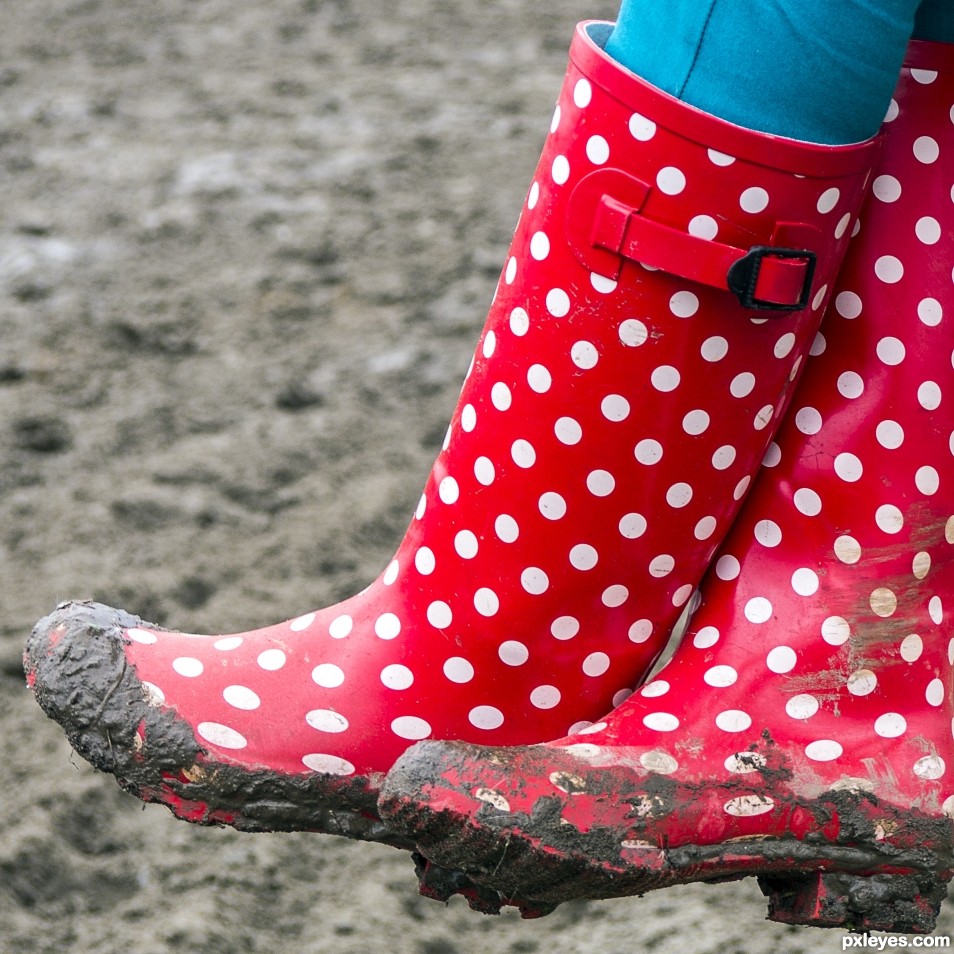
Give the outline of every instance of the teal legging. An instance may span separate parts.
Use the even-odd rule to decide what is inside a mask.
[[[680,99],[738,125],[806,141],[835,144],[859,141],[872,136],[882,122],[910,37],[954,42],[954,0],[783,0],[622,0],[618,21],[605,49],[631,71]]]

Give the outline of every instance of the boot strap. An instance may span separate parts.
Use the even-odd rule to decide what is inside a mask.
[[[744,308],[767,312],[790,312],[803,310],[810,302],[817,255],[807,246],[818,243],[820,230],[802,223],[776,223],[769,245],[753,245],[748,250],[695,236],[648,217],[643,210],[652,191],[651,186],[617,169],[604,169],[589,174],[577,184],[568,204],[568,237],[579,260],[592,271],[609,278],[618,279],[625,259],[733,293]]]

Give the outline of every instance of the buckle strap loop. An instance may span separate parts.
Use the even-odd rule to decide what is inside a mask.
[[[771,240],[779,245],[758,245],[745,249],[701,238],[654,220],[643,214],[643,209],[652,187],[617,169],[603,169],[589,174],[577,184],[568,204],[568,236],[578,258],[596,273],[618,280],[624,259],[734,293],[743,307],[757,311],[786,312],[803,310],[810,302],[817,255],[808,248],[793,246],[819,234],[811,225],[778,223]]]

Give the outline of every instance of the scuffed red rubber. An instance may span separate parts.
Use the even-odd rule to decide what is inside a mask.
[[[388,838],[373,812],[379,781],[408,744],[430,736],[516,745],[567,733],[620,700],[656,657],[730,524],[776,425],[818,323],[873,161],[874,143],[837,148],[806,145],[742,130],[670,100],[607,59],[587,31],[605,33],[599,24],[577,29],[564,87],[458,407],[413,521],[393,561],[365,590],[340,604],[250,633],[202,636],[170,632],[95,604],[66,604],[39,624],[28,648],[27,667],[37,698],[85,756],[144,798],[166,802],[179,817],[251,828],[303,827],[377,839]],[[712,237],[740,248],[771,244],[780,227],[797,227],[819,259],[809,307],[774,322],[741,307],[730,293],[623,259],[616,280],[585,267],[566,233],[568,200],[587,173],[612,166],[652,185],[643,211],[702,245]]]
[[[950,171],[954,162],[954,84],[950,49],[916,44],[888,116],[886,148],[847,260],[790,414],[765,457],[765,469],[700,590],[697,610],[672,661],[611,715],[550,745],[508,749],[430,741],[407,752],[390,775],[381,802],[385,817],[440,865],[458,867],[502,891],[547,901],[634,894],[675,883],[759,875],[775,920],[866,930],[929,932],[954,869],[954,759],[952,686],[954,589],[954,288],[954,224]]]

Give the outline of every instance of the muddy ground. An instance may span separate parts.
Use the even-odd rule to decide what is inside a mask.
[[[311,835],[249,835],[188,827],[156,805],[145,809],[75,757],[23,688],[19,654],[32,623],[66,597],[92,597],[187,631],[235,631],[296,615],[361,589],[385,565],[405,526],[442,437],[548,122],[576,18],[614,14],[614,3],[413,0],[387,5],[371,0],[33,0],[4,3],[0,23],[0,952],[151,954],[174,951],[441,954],[456,952],[834,952],[842,933],[768,925],[755,883],[670,890],[648,898],[566,906],[542,922],[472,915],[461,901],[446,908],[417,897],[411,863],[395,850]],[[954,918],[948,909],[938,930],[950,932]]]

